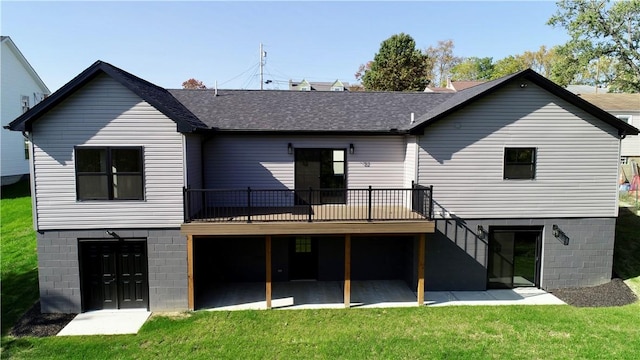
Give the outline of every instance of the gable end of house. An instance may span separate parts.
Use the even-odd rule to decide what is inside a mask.
[[[100,74],[106,74],[140,97],[176,123],[178,132],[188,133],[208,128],[167,90],[135,76],[110,64],[99,60],[86,69],[50,96],[11,122],[6,128],[15,131],[31,131],[32,124],[50,110],[55,107]]]
[[[517,81],[521,81],[520,87],[524,89],[529,81],[556,96],[583,110],[617,129],[619,136],[623,137],[627,135],[638,135],[639,130],[633,126],[625,122],[554,83],[550,80],[530,69],[527,69],[517,73],[458,92],[448,100],[428,113],[417,119],[416,123],[410,130],[410,134],[422,134],[425,130],[425,128],[476,101],[489,95],[511,83]]]

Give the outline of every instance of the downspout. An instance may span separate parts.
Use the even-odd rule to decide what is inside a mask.
[[[182,148],[182,154],[183,176],[183,187],[186,188],[188,187],[188,177],[187,160],[188,156],[187,151],[187,139],[185,134],[181,132]]]
[[[419,179],[419,146],[420,136],[416,134],[415,138],[414,149],[415,154],[414,159],[414,180],[416,184],[420,184]]]
[[[622,141],[626,136],[627,135],[623,132],[618,134],[618,157],[617,155],[618,163],[616,176],[616,180],[615,185],[616,183],[615,192],[615,203],[614,216],[617,218],[619,214],[619,185],[621,166],[620,160],[621,158],[621,149]]]
[[[33,228],[39,232],[39,225],[37,207],[36,185],[35,182],[35,171],[34,146],[32,133],[26,131],[22,134],[29,142],[29,158],[30,186],[32,206],[32,214]]]

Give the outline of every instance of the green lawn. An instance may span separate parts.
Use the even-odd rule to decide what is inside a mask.
[[[1,321],[2,335],[6,334],[8,330],[23,313],[34,304],[38,297],[37,264],[37,253],[35,235],[32,224],[31,199],[29,195],[29,181],[22,181],[14,185],[2,187],[1,194],[0,214],[1,228],[0,266],[1,280]]]
[[[617,221],[616,228],[616,245],[614,249],[614,270],[618,276],[625,280],[628,286],[634,290],[636,294],[640,294],[640,215],[636,215],[628,208],[621,207]]]
[[[145,324],[138,335],[116,336],[30,338],[17,339],[7,336],[2,337],[2,357],[21,359],[143,359],[173,358],[204,359],[219,358],[242,359],[310,359],[314,358],[373,359],[386,358],[401,359],[429,358],[446,359],[491,359],[495,358],[536,359],[570,359],[583,358],[636,359],[640,353],[640,302],[628,306],[612,308],[576,308],[568,306],[533,306],[469,307],[327,310],[205,312],[177,314],[172,316],[155,316]],[[2,319],[3,333],[37,297],[35,242],[31,227],[29,198],[23,197],[14,199],[2,198]],[[622,210],[618,223],[615,259],[616,272],[630,283],[640,285],[640,247],[637,240],[640,227],[640,218]]]

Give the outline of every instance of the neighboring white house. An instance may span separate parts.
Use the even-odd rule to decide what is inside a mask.
[[[289,79],[289,90],[306,91],[349,91],[349,82],[343,82],[337,79],[333,82],[310,82],[304,79],[300,82]]]
[[[611,280],[618,203],[617,162],[621,137],[638,135],[638,129],[571,93],[530,69],[452,93],[217,90],[167,90],[99,60],[34,108],[10,122],[9,129],[28,133],[32,141],[34,225],[37,231],[40,301],[43,312],[76,312],[103,309],[145,308],[158,311],[216,307],[207,301],[212,297],[225,302],[229,291],[247,290],[255,302],[278,300],[277,288],[286,281],[316,293],[322,283],[343,294],[344,306],[351,306],[351,280],[355,281],[353,303],[357,302],[357,281],[395,281],[416,295],[417,304],[424,305],[424,291],[527,287],[551,289],[599,285]],[[306,298],[281,293],[297,305]],[[395,296],[379,292],[388,301]]]
[[[640,93],[627,94],[617,93],[600,93],[598,94],[585,94],[579,95],[584,99],[599,107],[631,125],[640,129]],[[631,136],[626,138],[621,141],[620,161],[623,165],[629,163],[630,160],[634,160],[636,163],[640,163],[640,136]]]
[[[10,37],[2,35],[1,40],[2,45],[1,50],[1,122],[3,127],[49,95],[50,91],[14,43]],[[28,147],[22,134],[4,129],[0,130],[1,138],[1,169],[2,185],[10,184],[17,181],[24,175],[29,173]]]

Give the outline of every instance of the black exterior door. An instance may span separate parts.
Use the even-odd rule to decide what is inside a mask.
[[[319,194],[317,191],[321,186],[321,175],[320,150],[316,149],[295,149],[295,176],[296,204],[319,204],[320,202]],[[309,193],[310,188],[316,191]]]
[[[518,228],[495,228],[490,230],[489,245],[488,288],[536,287],[540,286],[541,239],[542,229],[538,227],[520,227]]]
[[[81,286],[83,306],[84,311],[93,310],[131,308],[148,308],[148,302],[147,261],[145,241],[80,241]]]
[[[346,173],[345,149],[306,149],[303,148],[295,150],[295,176],[296,204],[345,204]],[[312,193],[308,193],[310,188],[314,190]],[[319,193],[317,189],[324,189]]]
[[[146,248],[145,243],[141,242],[125,242],[120,245],[118,256],[119,261],[118,282],[118,299],[120,308],[146,308],[148,303],[147,269]]]
[[[310,280],[317,279],[317,240],[310,237],[303,237],[292,238],[290,244],[290,269],[289,267],[290,280]]]

